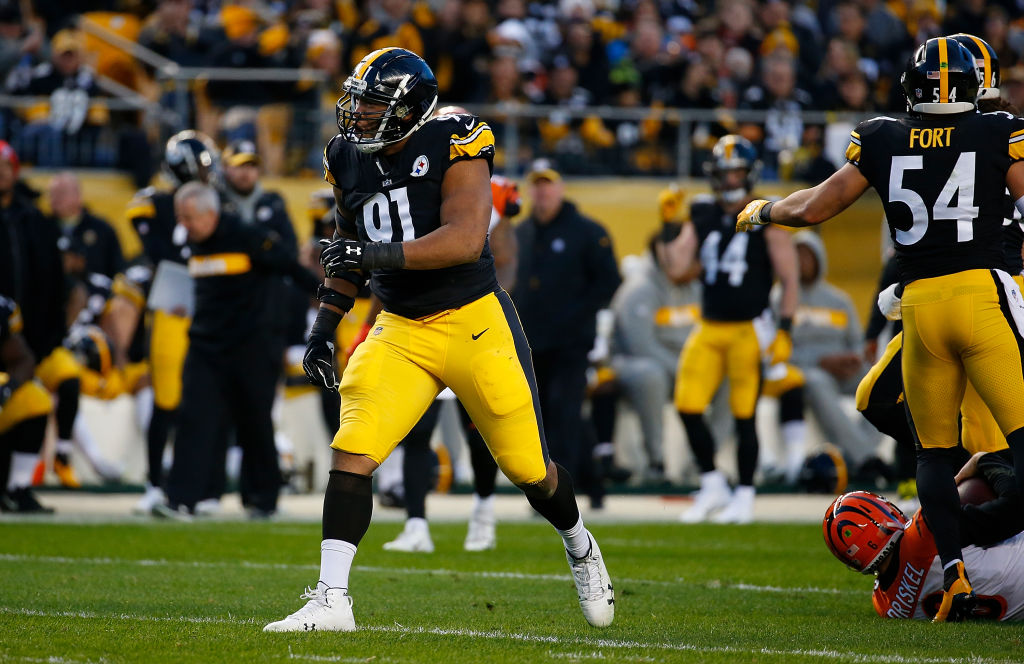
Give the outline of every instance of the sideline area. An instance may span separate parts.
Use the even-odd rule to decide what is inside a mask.
[[[39,493],[41,502],[58,510],[52,517],[30,517],[35,521],[77,522],[123,520],[148,521],[150,517],[132,515],[132,509],[140,494],[128,493],[97,493],[78,491],[45,490]],[[588,508],[586,499],[581,497],[579,501],[585,520],[597,523],[645,522],[675,523],[692,499],[683,496],[635,495],[611,495],[606,499],[604,509],[595,511]],[[758,496],[755,503],[755,523],[819,523],[833,496],[821,494],[767,494]],[[322,493],[296,495],[283,495],[280,500],[280,512],[273,521],[290,522],[319,522],[323,503]],[[471,495],[429,494],[427,501],[427,514],[431,520],[442,522],[468,521],[472,506]],[[497,494],[495,510],[499,523],[508,522],[542,521],[536,517],[524,498],[518,495]],[[202,520],[240,520],[246,518],[236,493],[222,498],[222,513]],[[381,507],[376,503],[372,520],[380,522],[400,522],[405,520],[405,510]],[[0,517],[1,522],[11,517]]]

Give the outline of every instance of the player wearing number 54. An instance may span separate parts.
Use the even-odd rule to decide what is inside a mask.
[[[1001,243],[1006,187],[1019,209],[1024,205],[1024,120],[1002,112],[978,114],[976,106],[980,82],[974,56],[954,38],[935,38],[916,49],[902,78],[910,115],[901,120],[880,116],[861,123],[852,133],[845,166],[818,187],[796,192],[779,202],[753,201],[738,215],[737,229],[745,231],[769,223],[787,226],[806,226],[822,223],[844,210],[873,186],[883,202],[901,276],[904,331],[902,369],[909,420],[918,444],[917,485],[923,512],[931,528],[944,572],[943,597],[934,619],[937,623],[969,614],[976,600],[962,557],[957,495],[953,479],[958,441],[958,410],[968,376],[995,418],[1013,453],[1018,484],[1024,480],[1024,411],[1018,406],[1024,393],[1024,307],[1018,287],[1006,272]]]

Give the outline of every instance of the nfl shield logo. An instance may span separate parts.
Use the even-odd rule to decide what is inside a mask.
[[[416,177],[421,177],[427,173],[429,168],[429,159],[424,155],[420,155],[414,162],[413,167],[411,172],[411,176]]]

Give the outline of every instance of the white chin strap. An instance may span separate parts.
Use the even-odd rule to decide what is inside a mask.
[[[355,144],[358,150],[363,153],[369,154],[374,153],[380,150],[384,147],[384,143],[379,141],[371,143],[357,143]]]
[[[989,87],[985,88],[981,88],[977,98],[979,101],[984,100],[994,99],[998,99],[1001,97],[999,88],[993,87]]]

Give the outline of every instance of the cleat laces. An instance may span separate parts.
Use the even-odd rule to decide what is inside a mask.
[[[593,601],[603,599],[605,591],[600,572],[598,559],[592,553],[581,559],[574,559],[572,570],[581,600]]]

